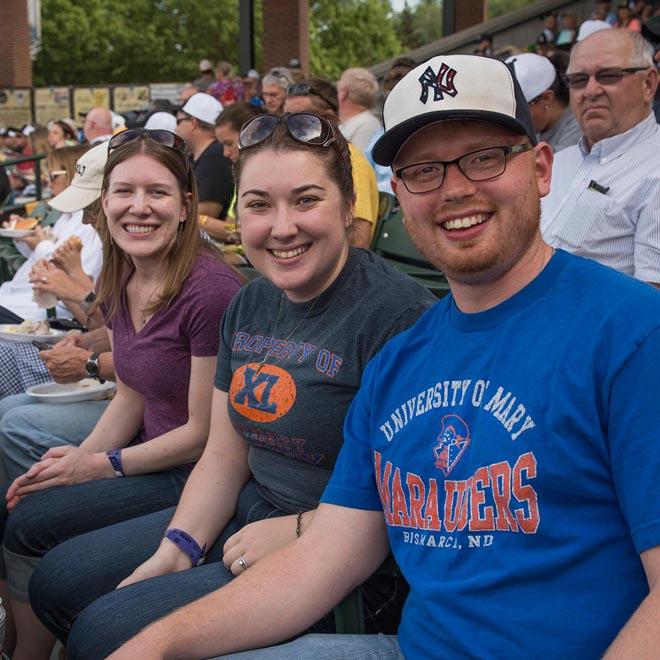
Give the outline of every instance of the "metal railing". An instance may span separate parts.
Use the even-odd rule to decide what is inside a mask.
[[[45,152],[28,156],[24,156],[0,161],[0,167],[6,168],[26,162],[35,162],[35,178],[34,182],[35,186],[35,201],[41,201],[42,197],[42,188],[40,163],[46,156]],[[16,210],[22,208],[23,204],[4,204],[0,206],[0,214]]]

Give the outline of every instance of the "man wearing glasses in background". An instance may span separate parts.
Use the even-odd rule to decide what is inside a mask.
[[[541,226],[544,238],[552,245],[595,260],[641,280],[660,286],[660,129],[651,110],[659,75],[653,63],[653,49],[640,34],[623,30],[605,30],[592,35],[573,48],[566,78],[570,93],[570,103],[583,135],[579,143],[560,152],[555,156],[551,193],[544,199]]]
[[[548,144],[537,142],[527,103],[509,68],[498,60],[467,55],[438,56],[412,70],[394,88],[383,105],[385,132],[373,149],[374,160],[393,169],[392,182],[414,244],[447,278],[452,292],[427,311],[413,327],[394,338],[370,362],[345,421],[343,448],[313,521],[296,541],[252,565],[228,586],[186,606],[144,629],[109,659],[205,658],[292,638],[315,621],[378,567],[390,550],[411,587],[397,636],[309,635],[282,646],[229,657],[274,660],[482,658],[656,658],[660,642],[660,492],[657,420],[660,414],[657,377],[660,366],[660,297],[657,291],[598,264],[549,247],[539,231],[539,199],[549,192],[553,154]]]

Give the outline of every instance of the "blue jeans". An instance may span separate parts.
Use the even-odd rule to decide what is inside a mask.
[[[178,501],[188,475],[187,471],[175,468],[167,471],[117,479],[101,479],[63,487],[56,487],[30,494],[21,501],[8,517],[3,502],[2,507],[6,521],[3,549],[8,576],[8,585],[11,595],[19,601],[26,601],[29,578],[39,559],[51,549],[67,540],[82,534],[174,506]],[[81,557],[75,556],[72,561],[77,562]],[[100,575],[106,568],[100,566]]]
[[[312,658],[316,660],[405,660],[400,650],[396,635],[343,635],[309,634],[288,643],[272,647],[221,656],[225,660],[308,660]]]
[[[0,400],[0,454],[5,470],[3,481],[12,481],[18,476],[26,472],[51,447],[66,445],[80,445],[93,429],[101,415],[109,404],[109,400],[61,404],[36,403],[35,399],[25,394],[19,394]]]
[[[142,581],[116,591],[115,586],[155,552],[173,514],[174,508],[138,518],[87,534],[63,543],[45,556],[34,573],[30,585],[30,601],[35,612],[42,622],[67,645],[67,659],[104,658],[150,623],[174,610],[224,586],[234,577],[221,562],[223,545],[228,538],[248,523],[287,514],[264,499],[254,481],[249,481],[241,492],[234,517],[224,529],[207,554],[206,562],[203,566]]]

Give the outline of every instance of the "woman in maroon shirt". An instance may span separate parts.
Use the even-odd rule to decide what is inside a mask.
[[[99,296],[111,337],[117,381],[117,394],[81,447],[67,446],[52,448],[24,475],[16,479],[7,492],[7,507],[11,512],[6,528],[8,586],[18,630],[18,643],[13,658],[47,659],[54,639],[36,620],[27,601],[27,585],[36,558],[67,538],[176,504],[192,464],[201,456],[208,434],[212,388],[221,316],[241,284],[237,276],[202,239],[197,224],[197,197],[183,139],[167,131],[128,130],[111,139],[101,201],[106,220],[99,229],[104,241],[104,262]]]

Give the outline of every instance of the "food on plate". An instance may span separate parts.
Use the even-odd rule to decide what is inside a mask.
[[[16,230],[33,230],[39,223],[38,219],[29,217],[25,217],[13,216],[5,225],[5,229]]]
[[[24,320],[21,324],[15,325],[10,325],[5,327],[5,331],[12,334],[43,335],[49,335],[53,333],[46,320],[38,321],[34,321]]]

